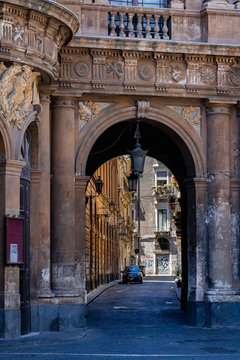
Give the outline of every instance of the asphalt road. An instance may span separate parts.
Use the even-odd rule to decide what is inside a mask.
[[[114,360],[120,359],[147,360],[153,359],[196,360],[212,360],[216,359],[227,360],[240,360],[240,329],[235,328],[225,329],[196,328],[185,325],[184,313],[180,309],[180,305],[174,290],[174,282],[159,282],[156,277],[145,281],[141,284],[119,284],[107,290],[100,296],[88,305],[88,328],[85,334],[79,331],[74,331],[63,333],[38,334],[13,340],[0,340],[0,360],[16,360],[20,359],[29,360]]]

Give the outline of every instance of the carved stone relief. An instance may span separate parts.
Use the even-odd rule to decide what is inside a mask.
[[[183,80],[184,80],[185,76],[185,72],[183,66],[179,65],[171,65],[171,68],[170,73],[172,77],[172,78],[175,82],[179,82]]]
[[[137,111],[137,118],[146,118],[148,117],[148,113],[150,105],[150,102],[148,101],[137,101],[136,105]]]
[[[88,101],[82,101],[80,102],[79,103],[78,111],[79,117],[79,132],[81,132],[88,122],[94,119],[95,116],[99,114],[100,111],[112,105],[112,103],[107,103]]]
[[[13,128],[16,125],[20,130],[24,122],[24,118],[28,115],[31,110],[33,110],[33,106],[39,104],[39,98],[36,81],[40,73],[31,71],[33,69],[26,65],[13,65],[7,68],[2,61],[0,64],[0,96],[1,100],[0,105],[2,112],[8,122]]]
[[[175,111],[195,129],[198,133],[200,136],[201,117],[201,111],[200,107],[186,106],[187,107],[181,106],[170,106],[168,107]]]
[[[79,76],[82,77],[87,77],[89,73],[90,69],[90,67],[88,63],[84,61],[78,61],[74,66],[75,73]]]
[[[18,23],[14,26],[13,31],[13,41],[17,43],[18,44],[24,43],[25,37],[25,33],[24,26]]]
[[[207,84],[210,84],[216,81],[216,76],[215,69],[211,67],[202,67],[200,71],[200,77],[203,82]]]
[[[237,86],[240,86],[240,66],[233,66],[230,71],[230,78],[233,84]]]
[[[106,63],[106,67],[107,77],[110,78],[119,80],[123,78],[124,71],[124,67],[123,62],[115,61],[111,62],[111,61]]]
[[[141,64],[138,69],[138,74],[140,78],[140,79],[145,80],[149,80],[153,78],[154,74],[154,72],[152,68],[149,64],[143,63],[145,64]]]

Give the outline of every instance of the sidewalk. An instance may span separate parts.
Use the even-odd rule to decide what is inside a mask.
[[[109,283],[101,285],[97,288],[87,294],[87,305],[88,305],[104,292],[117,284],[118,284],[122,281],[119,279],[114,281],[113,281]]]

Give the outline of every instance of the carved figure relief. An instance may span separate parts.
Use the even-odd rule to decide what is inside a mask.
[[[37,91],[36,81],[40,73],[31,71],[33,70],[30,67],[25,65],[14,65],[7,68],[2,61],[0,64],[0,95],[1,101],[0,106],[3,113],[7,120],[12,126],[16,125],[20,129],[24,123],[24,119],[35,105],[39,104],[39,97]]]
[[[174,67],[172,64],[171,69],[171,71],[170,72],[173,80],[177,82],[179,82],[185,78],[185,76],[183,68],[178,65],[174,65]]]
[[[93,120],[96,115],[98,115],[99,112],[105,108],[111,105],[113,103],[104,103],[88,101],[82,101],[80,102],[79,103],[79,107],[78,111],[79,115],[79,132],[84,128],[89,121]]]
[[[14,28],[13,31],[13,41],[19,43],[23,43],[25,39],[25,35],[24,26],[20,25],[22,24],[17,23]]]
[[[107,74],[111,75],[111,77],[119,79],[122,77],[124,71],[123,70],[123,63],[119,62],[114,62],[110,63],[106,63],[107,73]]]
[[[233,84],[237,86],[240,86],[240,68],[239,66],[235,66],[231,68],[230,73],[230,78]]]
[[[152,78],[154,74],[153,73],[152,67],[147,64],[141,64],[138,69],[138,73],[139,77],[143,80],[150,80]]]
[[[203,67],[200,72],[200,76],[203,82],[208,83],[213,83],[215,81],[215,77],[216,78],[214,69],[209,67]]]
[[[81,77],[85,77],[88,76],[90,69],[89,64],[87,62],[83,61],[80,61],[75,64],[74,69],[77,75]]]
[[[37,46],[38,51],[41,52],[43,51],[43,44],[44,36],[43,32],[39,31],[37,31],[35,37],[35,39]]]

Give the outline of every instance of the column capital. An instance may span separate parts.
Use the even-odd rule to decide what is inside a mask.
[[[40,95],[40,102],[42,103],[44,102],[49,103],[51,102],[50,93],[50,92],[45,91],[41,91],[39,95]]]
[[[218,115],[225,114],[230,114],[232,106],[237,104],[237,100],[229,100],[231,99],[225,100],[217,99],[213,98],[215,99],[206,99],[204,103],[206,110],[206,114],[209,115],[220,114]]]
[[[189,189],[194,188],[198,191],[207,191],[207,185],[208,179],[205,177],[195,177],[197,178],[193,178],[184,180],[184,185]]]
[[[75,106],[75,99],[72,97],[58,96],[54,96],[52,97],[53,101],[53,107],[56,108],[74,108]]]
[[[0,160],[0,175],[7,175],[20,176],[22,170],[26,163],[22,161],[12,160],[7,160],[3,159],[5,160]]]
[[[79,190],[83,189],[81,190],[86,190],[86,187],[88,182],[90,178],[90,176],[85,176],[75,175],[75,187],[79,189]]]

